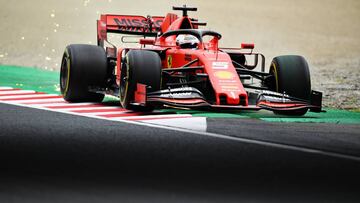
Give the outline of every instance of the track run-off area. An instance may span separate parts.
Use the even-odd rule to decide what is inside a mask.
[[[224,137],[231,140],[235,139],[283,148],[330,155],[331,156],[347,158],[354,160],[360,160],[360,136],[357,130],[360,123],[360,113],[342,110],[326,109],[327,113],[315,113],[309,112],[304,116],[297,117],[277,115],[271,112],[263,110],[259,111],[223,111],[219,112],[176,109],[169,108],[156,110],[152,112],[136,112],[123,109],[119,104],[119,99],[109,95],[100,103],[67,103],[59,93],[59,73],[32,68],[8,66],[0,66],[0,103],[13,105],[69,114],[77,116],[141,125],[149,127],[157,127],[174,130],[195,132],[217,137]]]
[[[140,113],[132,112],[121,109],[117,97],[106,96],[102,104],[93,104],[87,103],[69,104],[64,101],[60,95],[59,80],[59,73],[52,71],[46,71],[34,68],[10,66],[0,66],[0,87],[8,92],[3,91],[1,100],[21,104],[29,104],[40,108],[44,107],[48,109],[89,115],[93,115],[108,118],[131,120],[154,120],[172,118],[207,117],[208,118],[250,118],[273,122],[289,122],[312,123],[326,123],[349,124],[360,124],[360,112],[356,112],[343,110],[325,108],[326,113],[315,113],[309,112],[304,116],[296,117],[276,115],[271,112],[263,110],[259,111],[244,111],[240,112],[226,111],[217,112],[192,110],[170,109],[172,108],[158,110],[153,113],[144,115]]]
[[[133,112],[121,108],[117,98],[107,96],[102,103],[69,103],[64,101],[59,91],[59,73],[32,68],[8,66],[0,66],[0,155],[2,175],[0,179],[0,201],[5,202],[11,200],[41,202],[51,201],[54,197],[62,202],[75,199],[86,202],[97,200],[104,202],[113,202],[117,200],[137,200],[141,202],[198,202],[203,199],[207,202],[270,201],[278,202],[336,200],[340,202],[355,202],[360,199],[357,189],[360,165],[360,113],[342,110],[324,108],[326,113],[309,113],[301,117],[291,117],[276,115],[269,111],[247,112],[215,112],[177,109],[159,109],[149,113]],[[37,195],[40,190],[46,195]]]

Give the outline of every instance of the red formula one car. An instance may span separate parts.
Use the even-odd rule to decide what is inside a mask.
[[[154,16],[102,15],[97,22],[97,38],[98,46],[73,44],[66,47],[61,66],[60,79],[61,92],[65,100],[71,102],[100,102],[106,93],[119,97],[121,105],[127,109],[142,111],[148,111],[155,108],[172,107],[210,109],[253,110],[268,109],[280,114],[297,115],[303,115],[309,110],[316,112],[321,112],[322,93],[311,90],[310,76],[307,62],[302,56],[290,55],[274,57],[269,72],[265,72],[265,58],[262,54],[253,52],[254,44],[243,44],[238,48],[219,48],[218,44],[222,36],[218,32],[198,28],[207,25],[187,15],[188,11],[196,11],[196,8],[183,6],[172,9],[182,11],[182,16],[170,13],[164,17]],[[117,47],[108,41],[108,33],[117,33],[125,35],[120,39],[124,43],[139,43],[138,48],[122,47]],[[254,69],[259,66],[260,72]]]

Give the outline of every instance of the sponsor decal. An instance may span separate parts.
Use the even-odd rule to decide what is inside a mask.
[[[170,98],[175,97],[181,97],[179,98],[186,96],[190,96],[194,93],[188,92],[181,92],[179,93],[174,93],[162,94],[158,97],[172,97]]]
[[[167,63],[169,69],[170,68],[172,67],[172,57],[170,54],[167,59]]]
[[[179,88],[174,88],[169,91],[194,91],[194,88],[190,87],[181,87]]]
[[[217,78],[222,79],[233,79],[235,77],[233,73],[228,71],[216,71],[214,74]]]
[[[237,81],[235,80],[219,80],[219,83],[229,84],[230,83],[237,83]]]
[[[190,91],[194,91],[197,89],[190,87],[178,87],[180,88],[166,89],[158,91],[161,93],[177,92]]]
[[[228,69],[228,62],[227,62],[215,61],[217,62],[212,62],[212,65],[213,69],[225,69],[223,70]]]
[[[289,95],[288,95],[284,93],[284,94],[272,91],[264,90],[262,90],[261,93],[263,94],[270,95],[279,96],[284,97],[282,96],[289,97]]]
[[[292,100],[285,98],[281,98],[273,96],[262,95],[263,99],[261,99],[269,102],[278,102],[282,103],[289,102]]]
[[[237,91],[239,89],[238,86],[221,86],[221,90],[224,91],[231,92],[229,91],[233,92],[231,91]]]
[[[194,98],[201,97],[201,93],[196,89],[191,87],[183,87],[179,88],[169,89],[164,90],[160,90],[158,95],[157,96],[156,92],[151,94],[154,94],[149,96],[151,97],[152,96],[156,97],[167,98],[181,99],[184,98]]]
[[[238,89],[238,86],[222,86],[222,88],[227,89]]]
[[[149,24],[150,23],[146,20],[148,19],[141,19],[134,17],[128,17],[124,18],[114,18],[115,23],[119,26],[120,26],[122,30],[137,31],[143,31],[143,28],[147,27]],[[162,19],[158,19],[153,21],[155,28],[160,28],[161,25],[163,21]]]

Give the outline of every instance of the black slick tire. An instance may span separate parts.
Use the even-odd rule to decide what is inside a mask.
[[[120,102],[123,107],[124,108],[137,111],[149,111],[153,110],[153,107],[148,105],[146,106],[133,105],[134,95],[138,83],[142,84],[147,85],[147,93],[160,90],[161,84],[161,60],[158,54],[154,52],[145,50],[130,50],[127,54],[124,62],[121,69],[120,82]]]
[[[271,84],[270,89],[280,93],[284,93],[289,95],[300,99],[309,101],[311,93],[311,87],[310,74],[308,64],[304,57],[296,55],[286,55],[284,56],[279,56],[274,58],[271,64],[270,68],[270,72],[274,77],[273,83]],[[300,109],[302,110],[284,111],[273,111],[278,114],[299,116],[304,115],[307,111],[307,109]]]
[[[66,101],[71,102],[99,102],[103,100],[105,94],[95,93],[89,91],[89,87],[100,87],[105,86],[106,82],[107,72],[107,60],[105,52],[103,48],[93,45],[73,44],[66,47],[62,60],[60,74],[60,87],[61,93]]]

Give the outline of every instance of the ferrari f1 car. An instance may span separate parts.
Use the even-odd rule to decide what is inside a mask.
[[[197,11],[197,8],[183,6],[172,9],[182,11],[182,16],[170,13],[164,17],[158,16],[103,15],[97,22],[97,45],[89,45],[73,44],[66,47],[61,63],[60,80],[61,93],[67,102],[100,102],[108,94],[119,97],[122,108],[138,111],[149,111],[155,108],[169,107],[206,109],[253,110],[267,109],[279,114],[296,115],[303,115],[308,111],[321,112],[322,93],[311,89],[310,75],[307,61],[301,56],[294,55],[278,56],[273,59],[268,72],[265,72],[265,58],[263,54],[253,52],[254,44],[242,44],[237,48],[219,48],[219,41],[222,36],[218,32],[199,28],[207,25],[206,24],[188,16],[188,11]],[[138,43],[138,47],[117,47],[108,41],[108,33],[117,33],[122,34],[121,43]]]

